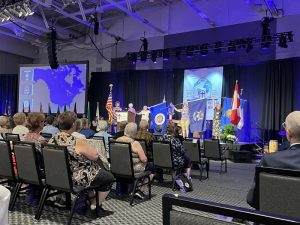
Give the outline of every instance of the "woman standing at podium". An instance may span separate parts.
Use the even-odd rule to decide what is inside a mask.
[[[220,139],[221,131],[221,124],[222,108],[220,103],[217,104],[216,105],[214,95],[212,98],[212,106],[214,111],[213,124],[212,131],[212,135],[214,139]]]

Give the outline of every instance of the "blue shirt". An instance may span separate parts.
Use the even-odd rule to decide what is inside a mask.
[[[42,129],[41,133],[48,133],[53,135],[51,136],[53,136],[59,132],[59,129],[55,127],[52,125],[46,124],[48,125],[44,126],[43,131]]]
[[[86,138],[90,138],[90,137],[94,136],[95,132],[94,130],[87,128],[88,129],[83,129],[79,132],[84,135],[85,135]]]

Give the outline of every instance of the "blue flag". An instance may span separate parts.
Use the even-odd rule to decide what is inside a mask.
[[[206,107],[207,101],[206,99],[202,99],[200,100],[199,100],[188,102],[189,108],[190,126],[190,130],[192,133],[197,132],[202,132],[206,130]]]
[[[156,133],[156,127],[157,125],[161,125],[163,128],[163,133],[164,133],[167,121],[167,107],[166,102],[165,102],[158,104],[154,106],[150,107],[151,119],[152,123],[152,127],[155,131]]]

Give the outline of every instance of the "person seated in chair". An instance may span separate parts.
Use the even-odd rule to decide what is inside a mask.
[[[191,172],[191,168],[192,164],[191,165],[191,160],[186,156],[184,148],[182,144],[179,139],[174,136],[175,134],[175,128],[173,124],[171,123],[169,123],[166,128],[166,133],[164,136],[160,137],[158,137],[158,141],[161,141],[170,142],[173,152],[173,158],[174,166],[177,167],[182,167],[186,169],[187,177],[190,177]]]
[[[99,210],[97,213],[98,216],[103,216],[108,215],[107,211],[102,208],[102,205],[109,193],[114,180],[113,175],[101,168],[97,161],[99,158],[97,150],[92,147],[87,143],[85,139],[78,139],[71,135],[75,130],[75,122],[77,118],[76,114],[73,112],[65,112],[59,115],[58,120],[60,132],[51,138],[48,143],[63,146],[67,146],[70,157],[69,158],[72,175],[73,184],[84,187],[93,186],[99,186],[98,190],[99,192]],[[96,208],[96,198],[91,199],[91,203],[90,207],[93,212]],[[89,195],[90,197],[94,197],[94,193],[90,192]]]
[[[9,121],[9,118],[5,116],[0,116],[0,139],[3,139],[4,138],[6,133],[11,133],[11,129],[9,129],[8,130],[7,125]]]
[[[148,163],[148,160],[143,149],[139,142],[134,140],[135,137],[137,132],[137,126],[136,124],[131,122],[126,125],[124,132],[124,136],[120,137],[116,141],[122,142],[131,143],[132,153],[132,157],[134,173],[140,173],[146,171],[152,171],[153,168],[152,164]],[[139,192],[138,190],[135,194],[136,196],[142,199],[144,198],[144,189],[146,188],[147,184],[145,183],[149,182],[146,180],[144,181],[145,185],[141,186]],[[150,177],[151,181],[153,178],[153,174],[151,174]]]
[[[300,111],[294,111],[289,114],[286,118],[284,123],[282,124],[286,131],[286,136],[289,142],[290,142],[290,146],[288,150],[267,154],[261,159],[260,166],[265,167],[281,168],[284,169],[300,170]],[[256,200],[255,195],[256,184],[254,183],[248,193],[247,198],[247,203],[252,207],[257,209],[257,204]]]
[[[83,118],[81,119],[82,123],[82,128],[80,132],[81,134],[85,135],[86,138],[90,138],[90,137],[94,136],[95,132],[94,130],[90,129],[90,125],[87,118]]]
[[[104,137],[106,153],[107,154],[107,158],[109,158],[109,138],[113,136],[112,135],[108,133],[108,125],[107,121],[103,120],[99,120],[97,128],[97,133],[94,134],[95,137]]]
[[[150,155],[151,151],[151,144],[154,139],[154,135],[151,133],[147,131],[148,127],[148,121],[144,120],[141,120],[139,126],[140,129],[137,132],[135,136],[135,139],[140,140],[144,140],[146,143],[147,152],[148,156]]]
[[[20,140],[23,140],[23,136],[29,132],[29,129],[25,126],[26,122],[26,115],[24,113],[20,112],[18,113],[17,113],[13,116],[13,120],[16,126],[16,127],[13,128],[12,133],[15,134],[19,134]]]
[[[81,119],[79,119],[77,118],[75,122],[75,130],[72,134],[72,136],[76,137],[74,138],[82,139],[86,139],[85,135],[81,134],[80,132],[82,128],[82,123]]]
[[[115,140],[116,139],[120,137],[124,136],[124,130],[127,124],[127,121],[122,121],[122,123],[121,121],[117,127],[117,131],[114,135]]]
[[[55,120],[55,117],[51,115],[50,115],[48,116],[47,116],[46,120],[46,124],[41,132],[43,133],[47,133],[52,134],[52,136],[59,132],[59,129],[53,125]]]

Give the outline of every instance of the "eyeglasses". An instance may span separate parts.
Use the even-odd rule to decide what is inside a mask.
[[[282,126],[285,130],[286,128],[286,123],[284,122],[283,121]]]

